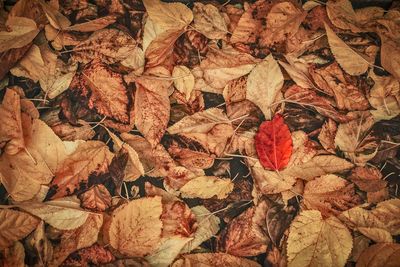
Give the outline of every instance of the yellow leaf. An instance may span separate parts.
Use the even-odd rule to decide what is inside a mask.
[[[348,74],[353,75],[360,75],[366,72],[369,66],[367,59],[366,59],[351,48],[335,34],[335,32],[325,23],[324,23],[328,40],[329,45],[332,52],[336,60],[339,64]]]
[[[291,225],[287,243],[288,267],[303,266],[310,266],[343,267],[347,260],[352,249],[352,237],[348,229],[335,217],[331,217],[323,219],[320,212],[315,210],[308,210],[300,213],[294,220]]]
[[[79,227],[85,223],[90,213],[80,208],[80,201],[75,197],[67,197],[45,202],[23,202],[15,204],[20,208],[40,218],[52,226],[58,229],[63,230],[70,230],[75,229]]]
[[[246,98],[252,102],[260,108],[264,114],[267,120],[270,120],[277,105],[273,105],[280,93],[284,80],[282,73],[276,60],[270,55],[266,59],[257,65],[255,67],[250,73],[248,77],[247,84]]]
[[[132,201],[127,204],[120,207],[113,212],[109,233],[110,242],[111,246],[127,256],[134,257],[142,257],[153,253],[157,248],[161,240],[162,223],[160,218],[162,211],[161,197],[153,197],[151,198],[142,198]]]
[[[9,209],[0,209],[0,248],[5,248],[11,246],[14,242],[25,237],[36,228],[39,223],[39,220],[31,215],[24,212],[17,211]]]
[[[164,267],[168,267],[180,253],[181,250],[192,238],[176,236],[171,236],[173,237],[164,238],[161,240],[157,250],[150,255],[144,257],[151,266]]]
[[[180,188],[180,192],[182,193],[182,197],[187,198],[201,198],[206,199],[215,196],[219,199],[223,199],[227,197],[229,193],[233,190],[234,184],[230,179],[219,178],[212,176],[199,176],[191,180]]]

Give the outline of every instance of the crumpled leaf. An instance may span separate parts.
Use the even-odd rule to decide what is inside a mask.
[[[280,114],[276,114],[271,121],[266,121],[261,124],[259,129],[255,137],[255,145],[257,153],[261,163],[264,168],[277,171],[283,169],[288,163],[292,153],[292,148],[293,148],[291,135],[288,127],[285,123],[283,118]]]
[[[265,31],[261,33],[261,44],[266,46],[270,46],[276,43],[281,42],[291,37],[296,34],[298,30],[300,25],[304,19],[306,17],[307,13],[298,8],[291,2],[282,2],[274,5],[271,9],[267,16],[266,21],[267,26]]]
[[[334,140],[336,135],[337,127],[336,123],[331,119],[328,119],[324,124],[321,129],[321,131],[319,135],[318,134],[318,139],[321,144],[325,150],[326,150],[333,154],[335,153],[335,145]]]
[[[81,204],[84,208],[95,211],[104,211],[110,207],[111,205],[111,195],[110,193],[104,185],[100,184],[96,185],[87,191],[80,195],[79,194],[79,199],[80,199],[82,204]]]
[[[56,54],[51,51],[47,46],[40,46],[32,45],[30,49],[26,54],[11,71],[12,74],[16,76],[21,76],[29,78],[35,81],[39,81],[41,87],[48,97],[52,99],[67,90],[74,76],[78,66],[77,64],[65,64],[62,60],[58,59]]]
[[[326,218],[332,215],[337,215],[341,212],[349,209],[361,203],[361,198],[355,194],[354,184],[350,183],[344,179],[332,174],[328,174],[317,178],[311,181],[309,181],[305,184],[303,196],[304,200],[304,204],[308,209],[315,210],[319,210],[324,218]]]
[[[113,157],[113,153],[111,153],[105,143],[98,141],[87,141],[87,142],[80,144],[75,152],[68,156],[63,162],[61,166],[57,171],[51,185],[57,191],[51,198],[57,198],[75,193],[75,190],[79,189],[80,184],[87,182],[89,175],[95,173],[104,173],[107,169]]]
[[[138,129],[144,136],[153,148],[159,143],[167,127],[170,114],[170,104],[168,96],[168,89],[172,83],[167,80],[162,80],[152,79],[152,75],[163,76],[169,76],[169,71],[163,67],[158,67],[153,69],[148,70],[147,75],[141,77],[136,80],[136,89],[134,109],[135,111],[135,124]]]
[[[128,92],[124,84],[123,79],[121,74],[114,72],[105,64],[100,61],[96,60],[88,64],[82,72],[75,77],[72,86],[71,84],[72,90],[78,91],[83,96],[88,98],[88,107],[91,109],[95,109],[98,113],[123,123],[129,123],[129,119],[128,104],[129,100],[128,96]]]
[[[161,240],[162,222],[160,218],[162,211],[161,197],[156,196],[156,197],[136,199],[120,207],[113,212],[111,224],[109,230],[109,237],[111,246],[127,256],[134,257],[142,257],[152,253],[156,250]]]
[[[386,243],[379,243],[371,246],[366,249],[361,253],[359,257],[356,265],[357,267],[378,266],[394,266],[398,265],[398,259],[400,256],[400,244]]]
[[[348,74],[353,75],[360,75],[366,72],[369,66],[368,60],[366,59],[351,48],[335,34],[335,32],[324,22],[326,32],[328,39],[329,45],[332,53],[339,64]]]
[[[7,209],[0,209],[0,248],[6,248],[12,245],[16,241],[25,237],[36,228],[39,223],[38,219],[29,214],[24,212]]]
[[[111,252],[106,248],[97,244],[93,244],[95,245],[85,248],[81,249],[75,253],[71,254],[65,261],[63,264],[69,266],[83,266],[89,263],[98,265],[103,264],[105,264],[111,262],[115,260],[115,258]]]
[[[6,24],[12,31],[0,31],[0,53],[12,49],[17,48],[21,48],[27,45],[32,42],[32,41],[36,36],[39,32],[39,30],[34,20],[28,18],[22,17],[9,17]]]
[[[85,223],[77,229],[65,231],[62,232],[59,243],[54,246],[53,256],[48,266],[60,266],[67,257],[73,252],[82,248],[89,247],[93,245],[97,241],[100,230],[103,223],[103,215],[99,214],[90,214]]]
[[[255,66],[248,76],[246,94],[246,98],[255,104],[261,109],[265,116],[267,120],[272,119],[272,115],[274,110],[276,109],[277,105],[273,105],[278,99],[276,98],[280,97],[280,89],[282,88],[284,80],[282,73],[276,60],[270,55],[260,63]]]
[[[183,198],[201,198],[205,199],[214,197],[215,195],[217,199],[223,199],[227,197],[229,193],[233,190],[233,182],[229,179],[224,178],[220,178],[213,176],[200,176],[190,180],[179,189]]]
[[[345,226],[335,217],[330,217],[324,220],[319,211],[313,210],[308,210],[300,213],[291,224],[287,244],[288,266],[302,266],[306,265],[310,266],[344,266],[351,252],[353,243],[351,234]]]
[[[84,63],[88,63],[94,59],[99,59],[105,63],[110,64],[116,63],[121,61],[125,59],[132,53],[133,53],[136,46],[136,41],[130,36],[126,33],[120,30],[114,29],[104,29],[95,32],[87,39],[81,42],[74,47],[72,57],[75,60]]]
[[[267,205],[265,202],[261,202],[255,207],[251,207],[230,222],[225,231],[226,231],[221,238],[222,240],[222,249],[227,253],[237,256],[245,257],[250,256],[255,256],[265,252],[270,241],[264,233],[265,228],[266,230],[265,220],[267,209]]]
[[[203,206],[196,206],[191,209],[196,218],[197,224],[198,226],[193,236],[193,239],[188,242],[181,250],[181,253],[188,253],[200,246],[202,243],[217,234],[220,229],[219,225],[220,223],[220,219]]]
[[[195,2],[193,9],[194,21],[194,25],[195,29],[210,39],[224,39],[228,31],[226,23],[224,18],[219,11],[218,8],[213,5],[209,4],[203,4],[200,2]]]
[[[236,79],[249,73],[253,69],[256,64],[257,60],[248,54],[246,53],[241,53],[231,47],[226,47],[222,49],[212,49],[207,53],[207,57],[201,61],[200,66],[202,73],[203,84],[196,80],[195,89],[216,92],[222,92],[223,89],[229,81]],[[213,89],[204,89],[210,87]]]
[[[366,228],[376,228],[384,230],[388,232],[392,235],[398,235],[400,232],[398,226],[400,222],[400,199],[391,199],[389,200],[378,203],[376,207],[371,210],[365,209],[362,207],[355,207],[340,214],[338,218],[350,228],[352,229],[356,229],[361,227]]]
[[[373,118],[370,113],[364,112],[359,114],[359,118],[346,123],[339,124],[335,139],[335,144],[340,150],[344,152],[345,156],[357,165],[365,165],[366,162],[374,157],[377,152],[378,144],[374,137],[370,134],[370,130],[375,122]]]
[[[52,226],[58,229],[63,230],[70,230],[75,229],[79,227],[85,223],[89,215],[88,212],[81,209],[79,200],[75,197],[67,197],[45,202],[23,202],[15,204],[20,208],[40,218]]]
[[[205,267],[207,266],[212,267],[225,266],[223,265],[234,267],[258,267],[262,266],[253,261],[243,258],[236,257],[232,255],[224,253],[198,253],[196,254],[187,254],[183,255],[177,260],[172,264],[172,267],[180,267],[193,266]]]

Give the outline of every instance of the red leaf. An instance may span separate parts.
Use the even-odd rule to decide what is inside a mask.
[[[266,121],[261,124],[258,132],[255,137],[255,145],[258,156],[262,166],[267,169],[274,170],[280,170],[284,168],[288,163],[292,152],[292,141],[291,134],[288,127],[285,123],[282,116],[276,113],[272,121]]]

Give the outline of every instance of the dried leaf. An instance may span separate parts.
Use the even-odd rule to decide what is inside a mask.
[[[181,256],[181,258],[176,261],[172,264],[172,267],[177,267],[194,266],[205,267],[207,266],[212,267],[225,266],[223,265],[234,267],[258,267],[262,266],[253,261],[243,258],[236,257],[225,253],[199,253],[197,254],[186,254]]]
[[[39,220],[31,215],[24,212],[17,211],[9,209],[0,209],[0,248],[6,248],[12,245],[16,241],[25,237],[36,228],[39,223]]]
[[[56,189],[56,193],[51,198],[58,198],[67,195],[73,194],[79,187],[83,183],[87,182],[90,174],[98,174],[103,173],[108,170],[108,166],[111,162],[113,155],[104,143],[97,141],[88,141],[78,146],[77,150],[66,158],[55,174],[55,178],[52,182],[52,187]]]
[[[281,89],[283,85],[284,79],[282,73],[276,60],[270,55],[260,63],[255,66],[253,70],[249,74],[247,82],[246,99],[250,100],[260,108],[264,114],[267,120],[272,119],[273,112],[276,107],[274,104],[278,97]]]
[[[88,212],[81,209],[79,200],[75,197],[68,197],[45,202],[21,202],[16,205],[20,208],[40,218],[52,226],[58,229],[63,230],[72,230],[77,228],[83,225],[86,221],[89,215]]]
[[[233,189],[233,184],[230,179],[220,178],[213,176],[200,176],[190,180],[184,185],[179,190],[184,198],[201,198],[205,199],[214,197],[215,195],[219,199],[223,199],[227,197],[227,196]]]
[[[337,127],[336,123],[331,119],[328,119],[324,124],[321,129],[321,131],[319,135],[318,134],[318,139],[325,150],[326,150],[333,154],[335,153],[335,145],[334,140],[336,135]]]
[[[398,260],[400,256],[400,244],[384,243],[379,243],[371,246],[364,250],[359,257],[357,262],[356,267],[379,266],[388,266],[393,267],[398,265]]]
[[[304,204],[308,209],[315,210],[319,210],[324,218],[326,218],[332,215],[337,215],[341,212],[349,209],[361,203],[361,198],[355,194],[354,186],[355,185],[336,175],[328,174],[315,179],[306,183],[303,194],[304,200]]]
[[[111,252],[102,246],[96,244],[90,247],[81,249],[75,253],[71,254],[68,258],[63,264],[63,265],[72,266],[84,266],[88,265],[88,263],[97,265],[104,264],[111,262],[115,260],[115,258]]]
[[[164,267],[168,267],[180,253],[181,249],[191,240],[191,238],[175,236],[167,238],[160,241],[159,248],[158,246],[157,250],[150,255],[145,257],[147,261],[151,266]]]
[[[106,63],[111,64],[122,61],[128,57],[132,53],[133,53],[136,46],[136,41],[130,36],[122,31],[115,29],[105,29],[94,32],[87,40],[81,42],[74,47],[73,52],[72,58],[77,61],[84,63],[88,63],[94,59],[99,59]]]
[[[83,23],[75,24],[66,28],[65,30],[71,31],[88,32],[97,31],[102,29],[115,22],[117,18],[116,15],[109,15],[107,16],[88,21]]]
[[[324,220],[319,211],[314,210],[302,211],[296,218],[291,225],[287,243],[288,266],[301,266],[305,265],[318,266],[344,266],[350,254],[352,247],[352,238],[350,233],[346,227],[335,217],[330,217]]]
[[[387,185],[387,181],[383,180],[381,172],[377,168],[373,167],[369,167],[368,166],[364,167],[357,167],[353,169],[350,176],[349,175],[349,179],[353,182],[362,190],[366,192],[375,192],[384,189]]]
[[[161,197],[154,197],[150,198],[143,198],[131,201],[131,202],[118,208],[113,213],[112,219],[109,231],[110,239],[110,243],[113,248],[117,249],[122,253],[131,257],[142,257],[152,253],[156,250],[161,240],[162,223],[160,217],[162,212]]]
[[[0,264],[5,267],[25,267],[25,253],[24,246],[18,241],[14,243],[12,247],[6,248],[2,251],[0,249],[0,253],[1,257],[0,260]]]
[[[135,112],[135,124],[138,129],[144,136],[153,148],[159,143],[167,127],[170,114],[170,104],[168,96],[168,89],[171,84],[171,82],[167,80],[158,80],[152,79],[151,74],[158,74],[166,76],[169,76],[169,71],[163,67],[158,67],[148,71],[148,77],[142,77],[136,80],[136,85],[135,104],[134,108]]]
[[[195,3],[193,8],[194,22],[194,27],[201,33],[210,39],[224,39],[228,31],[227,26],[225,20],[219,11],[218,8],[213,5],[209,4],[203,4],[198,2]]]
[[[326,5],[327,14],[329,18],[333,25],[339,28],[346,30],[350,30],[354,32],[358,32],[360,30],[357,24],[356,14],[354,10],[350,1],[348,0],[329,0]]]
[[[191,94],[194,88],[195,82],[195,80],[193,75],[189,69],[185,66],[181,65],[177,66],[175,66],[172,73],[172,78],[174,78],[174,85],[176,89],[184,95],[187,101],[189,101],[191,97]]]
[[[97,241],[99,233],[103,223],[103,215],[99,214],[90,214],[86,221],[83,225],[76,229],[62,232],[59,243],[54,247],[53,257],[48,266],[60,266],[67,257],[73,252],[82,248],[89,247],[93,245]]]
[[[82,203],[82,206],[87,209],[100,212],[104,211],[110,207],[111,205],[111,196],[109,192],[105,186],[101,184],[97,185],[96,185],[87,191],[80,195],[79,196],[80,199]]]
[[[271,121],[266,121],[261,124],[258,132],[255,137],[255,145],[258,156],[263,167],[270,170],[276,170],[274,171],[282,170],[288,163],[292,153],[292,148],[293,148],[291,135],[288,127],[285,123],[283,117],[277,113]]]
[[[400,55],[400,51],[398,42],[381,36],[382,41],[381,52],[381,63],[384,68],[392,74],[395,78],[399,80],[400,78],[400,67],[398,62],[396,59]]]
[[[324,23],[327,36],[330,48],[335,58],[340,65],[348,74],[353,75],[360,75],[366,72],[369,66],[368,60],[366,59],[351,48],[335,34],[335,32],[325,23]]]
[[[32,41],[36,36],[39,32],[36,23],[31,19],[23,17],[11,17],[7,20],[6,24],[12,31],[0,31],[0,53],[10,49],[17,48],[21,48],[27,45],[32,42]]]
[[[68,19],[68,18],[63,15],[55,8],[51,5],[42,0],[37,0],[38,2],[41,6],[50,24],[54,27],[59,30],[62,30],[68,27],[71,23]]]

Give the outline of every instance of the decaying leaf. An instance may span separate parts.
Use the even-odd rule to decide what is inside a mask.
[[[24,212],[17,211],[9,209],[1,209],[0,212],[1,223],[0,224],[0,248],[6,248],[12,245],[16,241],[25,237],[36,228],[40,221],[35,217],[31,215]]]
[[[6,21],[6,26],[12,30],[10,31],[0,31],[0,53],[10,49],[19,48],[23,47],[27,45],[32,42],[32,41],[36,36],[39,32],[39,30],[34,20],[28,18],[22,17],[11,17]]]
[[[215,196],[219,199],[226,198],[229,193],[233,190],[233,184],[230,179],[219,178],[212,176],[200,176],[190,180],[190,181],[185,184],[179,190],[184,198],[197,198],[195,197],[204,198],[211,198]]]
[[[84,208],[89,209],[95,211],[104,211],[110,207],[111,205],[111,196],[109,192],[105,186],[100,184],[93,187],[79,196],[80,199]]]
[[[215,5],[207,4],[205,5],[199,2],[196,2],[193,9],[194,21],[194,27],[208,38],[211,39],[223,39],[226,35],[228,31],[226,23],[224,17],[220,13],[217,7],[213,6]]]
[[[400,244],[384,243],[379,243],[371,246],[366,249],[361,253],[358,261],[356,267],[379,266],[394,266],[398,265],[398,259],[400,256]]]
[[[216,267],[225,265],[235,267],[257,267],[262,266],[257,263],[253,261],[243,258],[236,257],[225,253],[198,253],[196,254],[186,254],[172,264],[173,267],[177,267],[192,266],[194,265],[203,267],[208,266]]]
[[[302,211],[296,218],[291,225],[287,244],[288,266],[301,266],[305,265],[318,266],[344,266],[351,251],[352,247],[352,238],[348,229],[335,217],[330,217],[324,220],[319,211],[314,210]]]
[[[143,257],[155,251],[161,239],[162,222],[160,218],[162,211],[161,197],[153,197],[151,198],[145,198],[134,200],[127,204],[122,206],[113,212],[112,220],[109,231],[110,241],[111,246],[126,255],[131,256]]]

